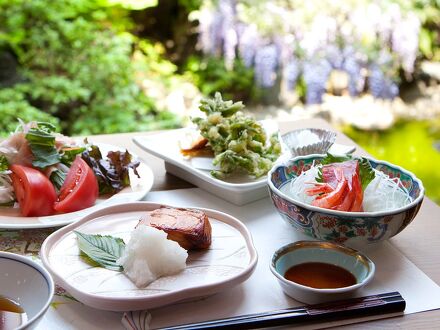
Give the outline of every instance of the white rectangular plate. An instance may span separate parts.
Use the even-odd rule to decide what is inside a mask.
[[[212,162],[212,158],[206,157],[198,157],[188,158],[181,154],[179,145],[179,141],[185,140],[186,136],[195,130],[192,128],[183,128],[152,135],[136,137],[133,140],[137,145],[146,151],[164,160],[167,171],[207,191],[237,205],[242,205],[265,197],[269,194],[266,185],[266,176],[256,179],[250,176],[241,174],[232,175],[224,180],[215,179],[209,172],[213,169]],[[275,121],[264,121],[263,124],[268,135],[278,130],[277,126]]]

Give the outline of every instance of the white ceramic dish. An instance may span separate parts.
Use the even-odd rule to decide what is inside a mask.
[[[79,221],[55,232],[46,239],[41,248],[41,256],[43,263],[52,274],[56,282],[66,289],[72,296],[85,304],[95,308],[116,311],[140,310],[157,307],[188,299],[210,295],[227,289],[248,279],[254,270],[257,262],[257,254],[249,232],[239,220],[224,213],[207,209],[203,209],[209,217],[212,228],[212,244],[209,249],[201,251],[190,251],[185,270],[176,275],[159,278],[145,288],[139,289],[122,273],[91,266],[82,259],[73,230],[91,234],[98,234],[118,236],[127,241],[131,231],[137,224],[141,215],[148,211],[159,208],[161,204],[145,202],[138,202],[108,207],[88,215]]]
[[[219,180],[210,175],[210,170],[214,168],[211,164],[213,159],[209,157],[197,157],[187,158],[180,153],[179,141],[185,140],[186,136],[193,134],[195,128],[184,128],[146,136],[136,137],[133,140],[137,145],[146,151],[164,160],[166,170],[170,173],[179,177],[228,201],[237,205],[242,205],[266,197],[268,193],[265,180],[265,176],[256,179],[246,175],[233,175],[224,180]],[[276,122],[267,120],[262,122],[265,129],[270,134],[279,130]]]
[[[154,176],[151,169],[145,164],[141,162],[137,169],[140,176],[140,179],[130,171],[130,179],[131,185],[118,193],[110,197],[102,196],[98,198],[94,206],[89,208],[74,212],[49,216],[35,217],[22,217],[18,208],[6,207],[0,207],[0,229],[28,229],[45,228],[62,226],[69,224],[91,212],[106,206],[116,205],[115,204],[132,202],[140,200],[150,191],[154,180]],[[119,147],[103,144],[98,144],[104,156],[109,150],[120,150]]]
[[[356,150],[356,147],[352,145],[351,146],[334,143],[337,134],[333,131],[316,128],[304,128],[300,129],[296,129],[286,133],[281,136],[281,142],[284,144],[283,149],[288,156],[285,158],[290,158],[302,155],[315,154],[319,154],[328,152],[334,155],[351,154]]]
[[[183,179],[223,199],[240,206],[260,199],[268,196],[268,190],[266,186],[265,177],[257,179],[244,175],[235,175],[223,180],[217,179],[210,175],[210,170],[214,169],[211,157],[196,157],[188,158],[182,155],[180,151],[179,142],[194,134],[196,128],[184,128],[182,129],[168,131],[152,135],[136,137],[132,139],[139,147],[152,154],[164,160],[166,171]],[[337,144],[333,144],[329,151],[335,154],[354,152],[355,147]],[[261,121],[268,135],[278,131],[278,126],[276,122],[271,120]],[[278,161],[290,159],[290,153],[280,137],[282,145],[283,154]]]
[[[26,257],[11,253],[5,252],[0,252],[0,294],[13,300],[19,303],[25,311],[27,315],[27,321],[16,329],[31,329],[35,328],[47,310],[54,294],[54,283],[49,273],[40,265]]]
[[[352,297],[356,291],[371,281],[375,272],[375,265],[368,257],[353,249],[334,243],[318,241],[298,241],[282,247],[274,253],[270,267],[271,270],[277,279],[284,292],[296,300],[309,304],[313,304],[336,300],[340,300]],[[319,289],[303,285],[286,279],[284,276],[286,272],[290,267],[309,262],[326,263],[337,266],[349,271],[356,278],[356,284],[349,286],[338,288]]]

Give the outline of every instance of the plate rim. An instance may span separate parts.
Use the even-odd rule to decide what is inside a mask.
[[[63,217],[63,216],[68,215],[68,219],[44,223],[46,222],[26,223],[12,224],[0,223],[0,230],[18,230],[54,228],[68,225],[77,221],[88,214],[96,211],[101,208],[105,208],[107,206],[100,206],[100,204],[96,204],[91,207],[73,212],[57,214],[52,216]],[[139,161],[140,163],[139,167],[143,167],[140,169],[146,177],[141,177],[142,182],[148,182],[145,186],[145,194],[140,199],[144,198],[152,189],[154,182],[154,174],[150,166],[149,166],[137,155],[131,152],[130,153],[134,159]],[[109,147],[120,150],[125,150],[125,148],[106,143],[96,143],[96,145]],[[38,217],[20,217],[10,216],[10,218],[40,218]],[[114,196],[118,195],[118,193],[111,196],[103,202],[106,202]],[[76,212],[87,213],[83,214],[75,215]],[[44,216],[45,219],[51,216]],[[3,217],[9,217],[8,215]]]
[[[55,281],[68,291],[74,298],[93,308],[112,311],[129,311],[160,307],[188,299],[207,296],[235,286],[247,280],[255,271],[258,260],[258,253],[254,244],[252,236],[250,232],[244,224],[238,219],[231,215],[214,209],[186,206],[184,208],[193,208],[204,211],[207,215],[236,229],[244,239],[250,256],[249,262],[245,268],[238,273],[227,279],[208,284],[146,296],[118,297],[108,297],[84,292],[67,283],[53,268],[49,260],[49,254],[52,248],[64,237],[75,229],[99,217],[114,213],[145,211],[153,210],[163,206],[180,207],[162,203],[142,201],[116,205],[103,208],[85,216],[82,219],[60,229],[48,236],[41,246],[40,257],[43,264],[53,277]]]

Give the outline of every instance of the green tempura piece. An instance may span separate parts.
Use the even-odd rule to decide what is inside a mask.
[[[279,142],[277,134],[273,134],[269,139],[264,129],[261,124],[251,117],[244,115],[240,110],[244,107],[242,102],[223,101],[221,94],[217,92],[214,99],[208,99],[202,100],[199,109],[206,114],[206,118],[194,118],[193,121],[198,127],[202,136],[207,139],[213,151],[215,156],[213,164],[219,166],[220,170],[210,172],[214,177],[224,179],[229,174],[235,172],[244,172],[250,175],[258,178],[266,174],[270,169],[274,161],[278,158],[281,153],[281,146]]]

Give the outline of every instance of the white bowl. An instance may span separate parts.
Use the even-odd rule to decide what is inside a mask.
[[[40,265],[26,257],[11,253],[5,252],[0,252],[0,295],[4,296],[13,300],[21,306],[27,314],[27,322],[21,325],[18,329],[31,329],[35,328],[47,310],[52,300],[54,293],[54,283],[49,273]]]
[[[308,304],[315,304],[335,300],[340,300],[350,298],[355,295],[355,291],[367,284],[373,278],[375,270],[374,264],[368,257],[353,249],[334,243],[318,241],[300,241],[283,246],[274,253],[270,267],[272,272],[278,280],[285,293],[296,300]],[[318,262],[331,264],[348,270],[356,279],[357,283],[353,285],[334,289],[319,289],[302,285],[286,279],[284,276],[287,270],[292,267],[306,262]]]

